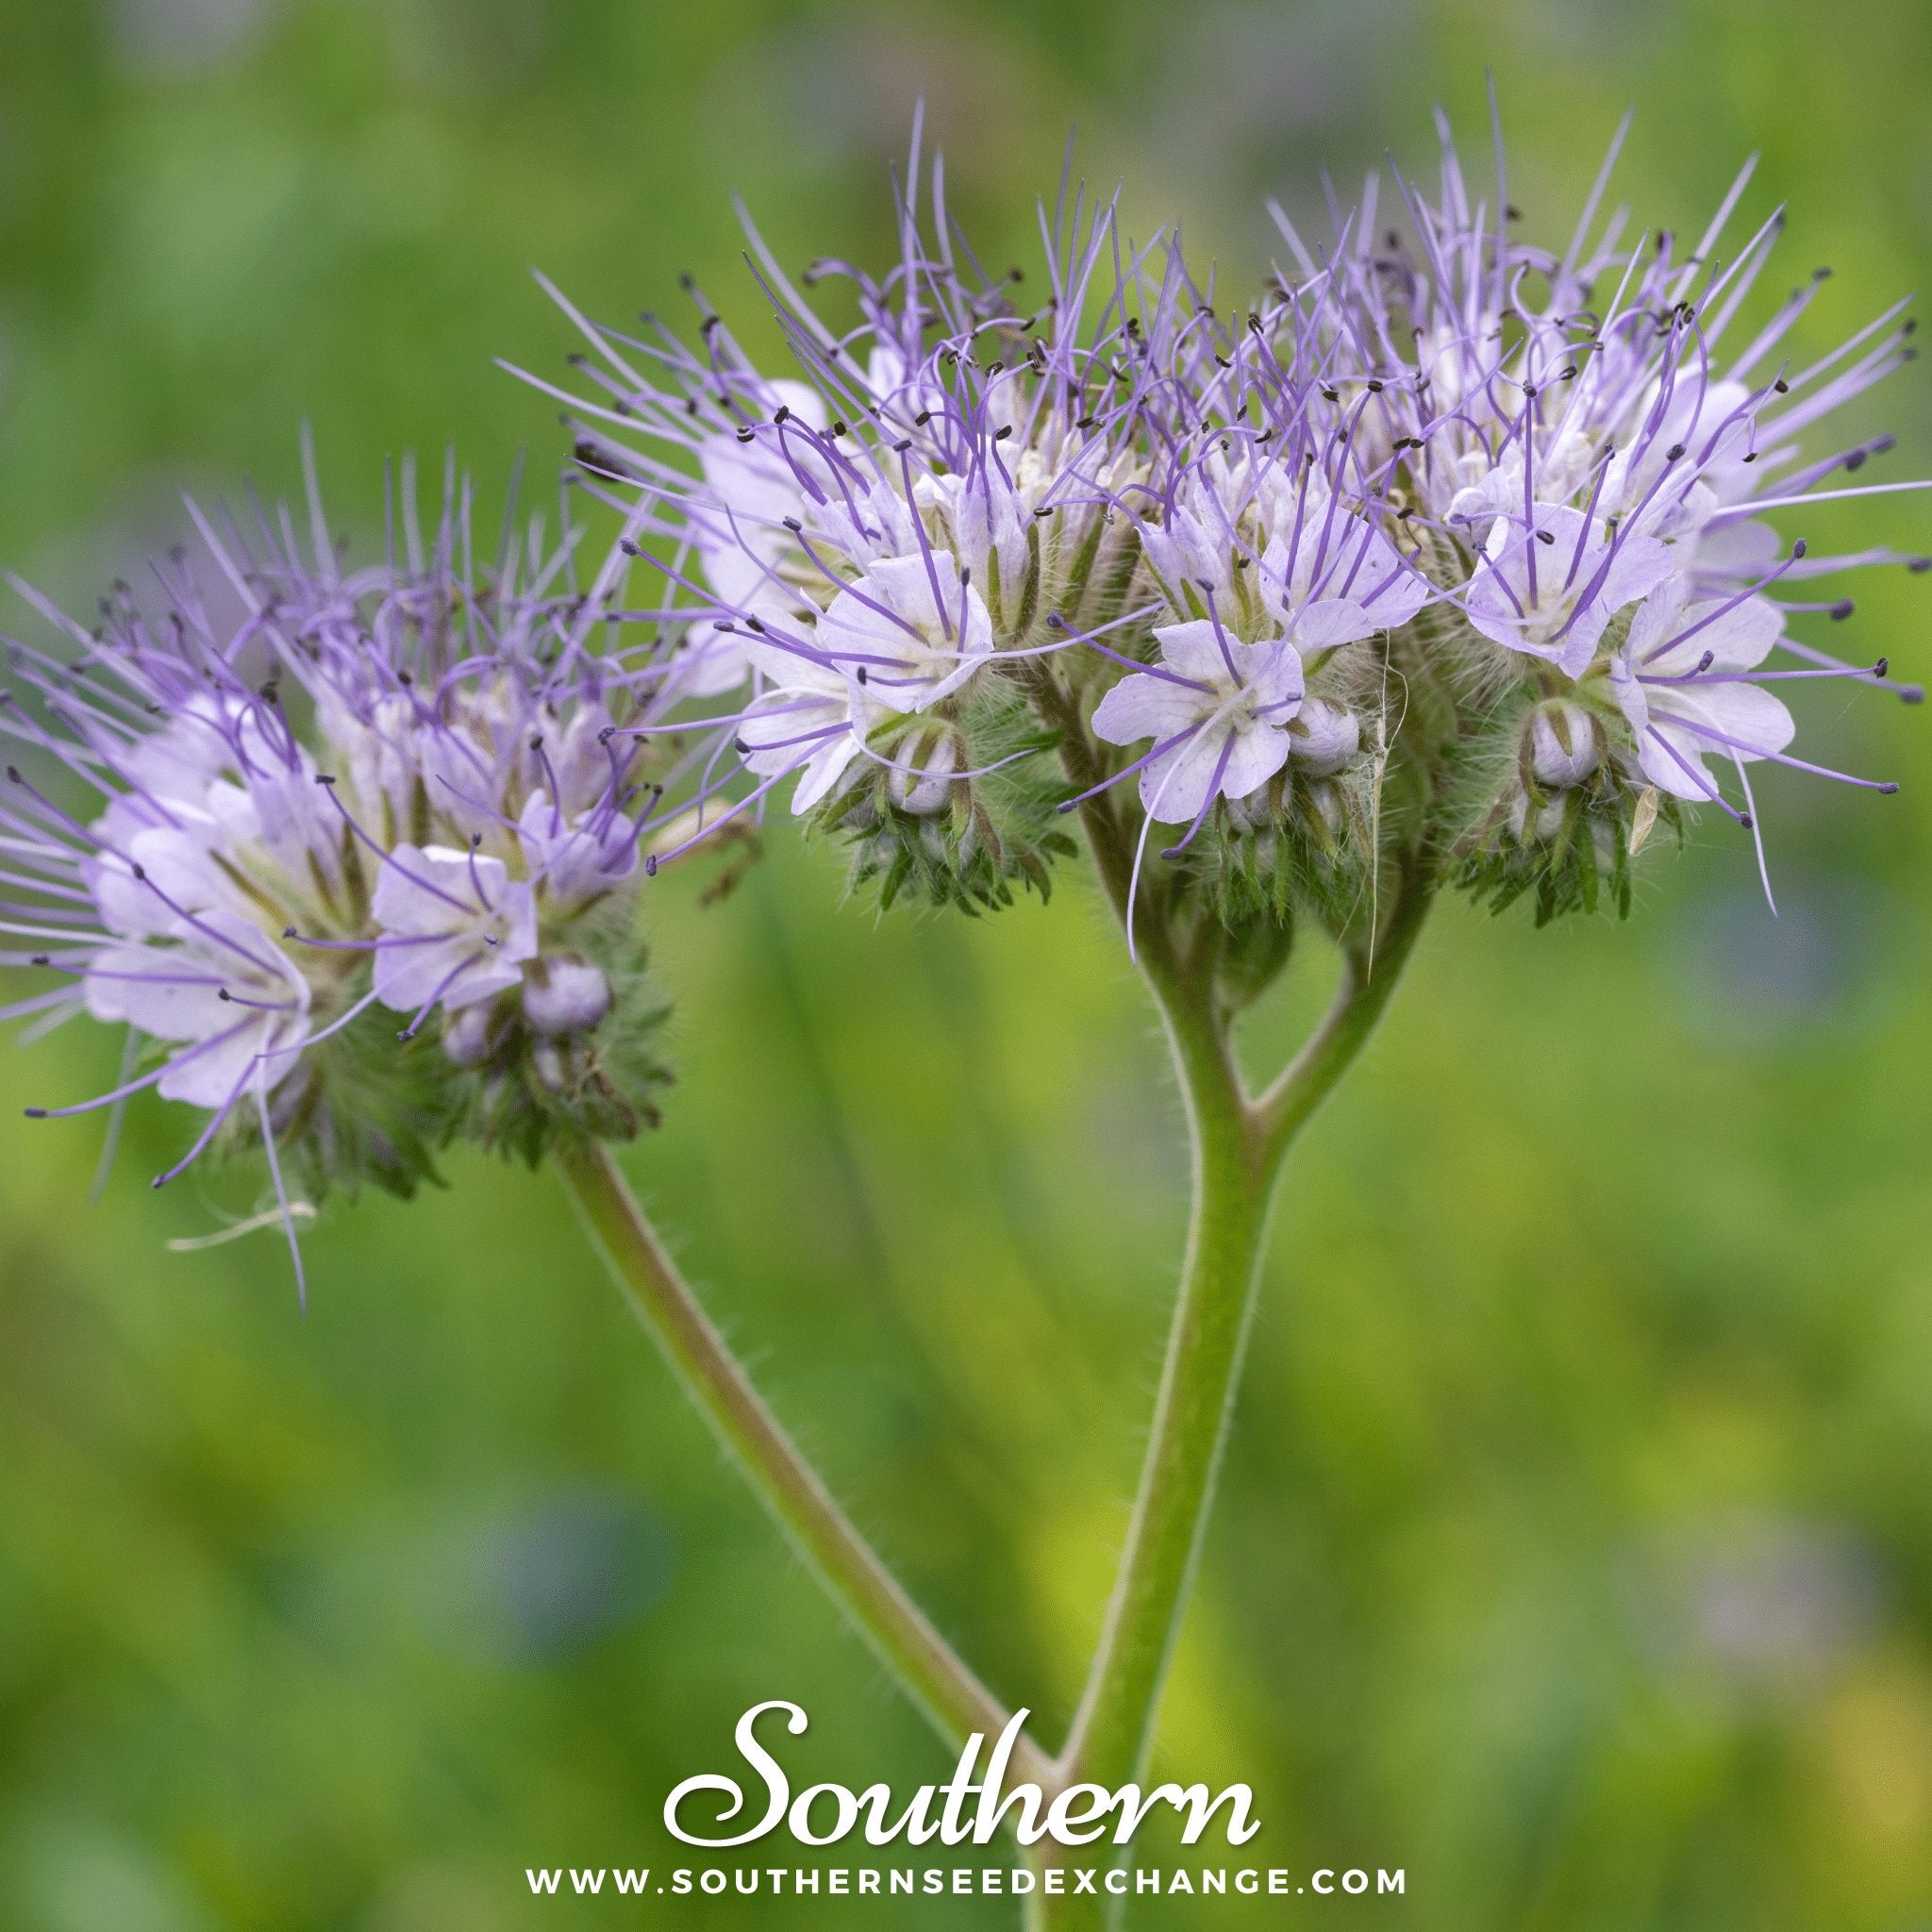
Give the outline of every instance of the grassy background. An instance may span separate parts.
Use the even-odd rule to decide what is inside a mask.
[[[1907,779],[1893,800],[1767,778],[1759,789],[1784,917],[1764,911],[1746,844],[1720,824],[1656,870],[1633,921],[1541,933],[1446,908],[1370,1058],[1292,1165],[1226,1485],[1162,1732],[1169,1769],[1256,1785],[1265,1863],[1405,1866],[1407,1897],[1296,1909],[1441,1932],[1921,1932],[1932,1920],[1932,758],[1923,711],[1822,695],[1806,708],[1810,754]],[[1174,214],[1240,287],[1266,263],[1261,192],[1319,206],[1316,167],[1427,161],[1434,96],[1481,142],[1482,68],[1497,69],[1528,226],[1559,240],[1620,110],[1639,107],[1624,187],[1645,220],[1699,224],[1747,149],[1765,153],[1746,210],[1793,204],[1777,286],[1834,264],[1812,348],[1919,282],[1932,255],[1932,10],[1906,0],[1824,14],[1800,0],[1020,4],[784,5],[771,0],[0,0],[0,555],[80,603],[176,532],[178,488],[291,487],[298,421],[313,418],[340,518],[369,530],[385,452],[458,441],[489,491],[520,444],[550,462],[555,425],[490,358],[556,368],[566,333],[522,274],[536,261],[602,314],[663,305],[690,266],[758,339],[726,195],[742,190],[784,259],[883,249],[883,172],[924,90],[969,222],[1016,259],[1071,122],[1091,178],[1126,175],[1139,219]],[[90,1210],[94,1130],[0,1112],[0,1924],[25,1932],[469,1932],[644,1915],[614,1901],[531,1906],[523,1866],[669,1863],[656,1811],[670,1783],[727,1760],[730,1723],[756,1697],[796,1697],[817,1719],[797,1763],[853,1783],[934,1779],[943,1762],[742,1497],[593,1269],[548,1179],[454,1159],[445,1194],[339,1208],[314,1235],[306,1323],[274,1240],[175,1256],[230,1195],[144,1189],[184,1130],[159,1104],[134,1110],[121,1173]],[[987,923],[873,917],[838,898],[836,860],[779,838],[747,887],[712,911],[669,877],[651,899],[653,943],[677,1004],[682,1082],[632,1167],[785,1413],[966,1651],[1055,1736],[1074,1694],[1123,1524],[1183,1221],[1179,1124],[1141,996],[1083,890]],[[116,1044],[77,1026],[3,1064],[8,1100],[59,1102],[109,1085]],[[1924,585],[1900,575],[1868,587],[1857,648],[1926,675]],[[1801,534],[1926,546],[1925,512],[1910,499],[1819,512]],[[1909,375],[1859,417],[1932,467],[1927,384]],[[693,1914],[715,1926],[844,1924],[840,1907],[722,1902]],[[1256,1024],[1257,1054],[1322,997],[1315,958]],[[1000,1907],[923,1904],[882,1924],[1003,1925]],[[1176,1901],[1140,1924],[1220,1923]]]

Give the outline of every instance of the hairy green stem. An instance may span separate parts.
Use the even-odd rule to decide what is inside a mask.
[[[556,1163],[576,1210],[614,1280],[687,1391],[775,1522],[851,1622],[949,1744],[957,1748],[974,1732],[996,1736],[1009,1715],[934,1628],[848,1518],[767,1406],[668,1255],[607,1147],[582,1142],[558,1151]],[[1012,1759],[1015,1779],[1052,1786],[1053,1767],[1023,1733]]]
[[[1142,962],[1165,1023],[1186,1104],[1192,1149],[1193,1201],[1188,1246],[1140,1486],[1104,1630],[1058,1773],[1060,1784],[1090,1783],[1111,1789],[1141,1778],[1150,1750],[1162,1690],[1200,1557],[1257,1296],[1260,1254],[1275,1183],[1291,1141],[1358,1054],[1388,1002],[1433,901],[1434,869],[1419,858],[1411,863],[1375,940],[1375,954],[1345,953],[1340,987],[1329,1013],[1276,1081],[1257,1100],[1246,1096],[1229,1049],[1227,1022],[1213,999],[1211,951],[1193,959],[1165,946]],[[1077,1932],[1109,1924],[1122,1908],[1118,1896],[1041,1890],[1026,1908],[1029,1927]],[[1104,878],[1118,870],[1118,853],[1100,863]]]

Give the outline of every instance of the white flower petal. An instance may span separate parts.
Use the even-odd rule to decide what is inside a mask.
[[[1158,823],[1189,824],[1198,815],[1215,782],[1216,771],[1232,731],[1224,720],[1214,726],[1206,726],[1149,763],[1141,774],[1140,791],[1146,813]]]
[[[1101,739],[1124,746],[1149,738],[1158,740],[1170,737],[1213,710],[1215,701],[1213,695],[1153,674],[1136,673],[1128,675],[1104,695],[1093,713],[1093,730]]]

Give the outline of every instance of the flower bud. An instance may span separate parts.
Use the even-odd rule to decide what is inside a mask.
[[[1291,758],[1296,767],[1309,778],[1326,777],[1341,772],[1353,760],[1360,746],[1360,726],[1353,712],[1328,700],[1315,697],[1305,700],[1288,725]]]
[[[1587,710],[1568,700],[1557,699],[1541,706],[1531,716],[1528,734],[1531,771],[1538,785],[1554,789],[1571,788],[1585,781],[1601,763],[1602,747],[1598,727]]]
[[[442,1032],[442,1045],[446,1058],[457,1067],[471,1068],[480,1064],[490,1056],[492,1003],[481,1002],[462,1008],[448,1018]]]
[[[552,1039],[590,1033],[601,1023],[610,1008],[612,997],[608,983],[600,969],[583,960],[566,958],[544,961],[525,982],[523,996],[525,1016],[534,1031]]]
[[[910,814],[926,817],[945,808],[959,762],[959,741],[955,731],[942,727],[908,736],[894,750],[887,787],[894,804]]]

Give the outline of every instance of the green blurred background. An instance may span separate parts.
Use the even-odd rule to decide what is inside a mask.
[[[1296,1900],[1291,1915],[1476,1932],[1902,1932],[1932,1925],[1932,746],[1924,711],[1824,694],[1805,706],[1809,755],[1907,779],[1898,798],[1760,781],[1782,919],[1765,912],[1746,842],[1720,823],[1656,868],[1633,920],[1548,931],[1445,908],[1381,1038],[1291,1165],[1224,1494],[1161,1732],[1165,1769],[1256,1786],[1267,1864],[1405,1867],[1402,1901]],[[1425,166],[1436,96],[1481,144],[1483,66],[1497,70],[1527,230],[1559,242],[1622,108],[1640,109],[1623,183],[1643,221],[1699,224],[1746,150],[1765,152],[1746,213],[1793,204],[1774,292],[1831,262],[1812,349],[1921,281],[1932,254],[1932,10],[1920,0],[1459,4],[1440,0],[957,0],[930,7],[731,0],[0,0],[0,555],[80,605],[180,531],[179,489],[291,488],[300,419],[312,418],[339,520],[368,537],[385,452],[458,441],[489,494],[521,445],[544,469],[562,452],[549,408],[490,365],[495,354],[555,371],[569,341],[524,273],[537,262],[600,314],[672,305],[687,266],[765,343],[726,198],[741,189],[784,260],[884,250],[884,172],[923,91],[964,214],[998,258],[1027,259],[1031,203],[1076,123],[1090,177],[1125,176],[1141,225],[1176,214],[1239,289],[1266,267],[1263,192],[1307,208],[1385,149]],[[90,1209],[97,1123],[30,1124],[0,1108],[0,1925],[25,1932],[464,1932],[655,1915],[658,1902],[529,1902],[524,1866],[674,1863],[657,1808],[673,1781],[724,1763],[740,1709],[784,1694],[817,1719],[797,1763],[851,1783],[935,1779],[945,1762],[742,1496],[594,1268],[550,1180],[457,1157],[443,1194],[339,1207],[312,1235],[307,1321],[274,1237],[183,1257],[248,1185],[144,1187],[185,1135],[178,1109],[137,1107],[117,1176]],[[1144,1424],[1184,1215],[1178,1109],[1123,951],[1082,888],[984,923],[874,914],[840,897],[837,859],[778,834],[748,885],[715,910],[668,878],[649,905],[683,1067],[664,1124],[629,1163],[782,1411],[965,1651],[1057,1739],[1097,1625]],[[7,1099],[56,1104],[110,1085],[118,1042],[77,1025],[3,1063]],[[1855,648],[1927,675],[1925,585],[1898,574],[1865,588]],[[1929,547],[1924,498],[1824,510],[1792,534]],[[1859,411],[1932,469],[1932,400],[1911,372]],[[715,1926],[843,1924],[849,1909],[719,1901],[686,1910]],[[1258,1053],[1323,996],[1313,958],[1257,1025]],[[921,1902],[877,1923],[997,1926],[1005,1907]],[[1259,1919],[1265,1907],[1144,1907],[1149,1927]]]

